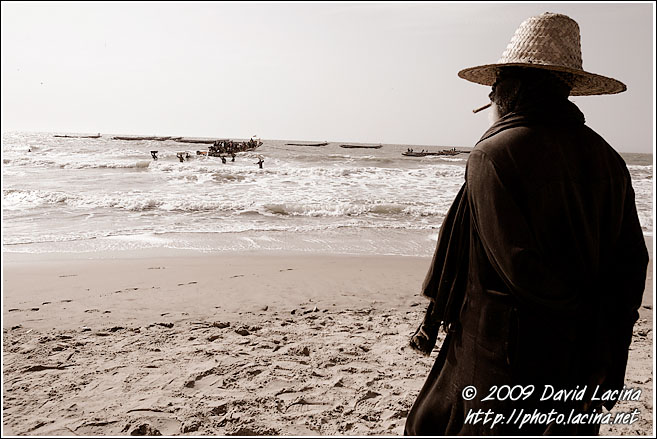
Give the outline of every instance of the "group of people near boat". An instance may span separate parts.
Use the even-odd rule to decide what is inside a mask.
[[[234,161],[235,153],[254,149],[262,145],[262,141],[252,138],[250,140],[243,142],[236,142],[232,140],[216,140],[209,148],[208,155],[212,156],[231,155],[233,161]]]
[[[181,163],[191,158],[190,152],[179,152],[175,155]],[[259,169],[263,169],[264,157],[258,157],[258,162],[253,163],[259,165]],[[153,160],[158,161],[158,151],[150,151]],[[206,151],[196,151],[196,155],[201,155],[206,156],[211,155]],[[226,155],[218,155],[218,154],[214,156],[219,156],[223,164],[227,163]],[[231,153],[232,158],[231,161],[234,162],[235,160],[235,153]]]
[[[235,162],[236,153],[246,151],[252,150],[262,145],[262,141],[258,139],[252,138],[248,141],[242,142],[236,142],[232,140],[216,140],[213,144],[209,146],[208,151],[196,151],[196,156],[204,156],[219,157],[224,165],[227,163],[227,156],[231,155],[231,162]],[[178,152],[176,155],[180,162],[191,159],[189,152]],[[260,156],[258,162],[254,163],[258,165],[261,170],[263,167],[264,159]],[[158,151],[150,151],[153,160],[158,160]]]
[[[216,140],[208,149],[208,156],[218,156],[230,154],[234,162],[235,153],[238,149],[235,141],[230,140]]]

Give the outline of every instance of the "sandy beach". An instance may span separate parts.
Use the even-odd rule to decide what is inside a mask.
[[[425,358],[406,346],[424,311],[426,301],[417,294],[431,259],[419,257],[381,256],[350,256],[273,253],[202,253],[194,251],[143,251],[127,253],[4,255],[3,359],[3,433],[14,435],[181,435],[402,435],[405,418],[438,352]],[[619,403],[614,411],[640,410],[640,420],[632,425],[603,426],[602,434],[648,435],[652,432],[653,358],[652,261],[639,322],[636,326],[626,378],[627,386],[642,388],[641,401]],[[652,237],[647,240],[652,259]]]

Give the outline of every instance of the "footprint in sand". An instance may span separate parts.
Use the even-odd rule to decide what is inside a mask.
[[[121,290],[117,290],[113,292],[114,294],[126,292],[132,291],[136,291],[140,289],[137,287],[131,287],[133,288],[128,288]]]
[[[172,328],[174,325],[174,323],[164,323],[158,322],[160,323],[154,323],[146,327],[148,328],[156,326],[161,326],[167,328]]]
[[[61,300],[60,303],[69,303],[73,301],[70,299],[63,299],[65,300]]]
[[[316,415],[320,413],[324,412],[330,409],[330,404],[324,401],[318,399],[316,400],[309,397],[301,397],[301,398],[289,404],[284,410],[285,413],[292,414],[298,413],[306,416],[315,414]]]
[[[241,327],[237,329],[236,328],[235,332],[240,335],[243,336],[247,336],[251,334],[249,330],[245,327]]]
[[[364,403],[364,402],[377,397],[381,396],[382,395],[378,393],[370,390],[368,390],[367,393],[358,399],[355,404],[354,407],[355,408],[360,404]]]
[[[156,428],[151,426],[148,424],[142,424],[130,431],[130,435],[135,436],[162,436],[161,432]],[[130,427],[129,424],[122,432],[127,432]]]

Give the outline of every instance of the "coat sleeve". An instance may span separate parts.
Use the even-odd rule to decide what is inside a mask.
[[[646,274],[649,257],[640,223],[638,218],[635,201],[635,196],[628,172],[627,179],[627,185],[623,206],[623,216],[619,235],[611,254],[610,262],[605,266],[605,274],[604,283],[606,291],[603,308],[604,314],[602,328],[607,334],[609,356],[611,363],[604,386],[610,389],[619,389],[623,386],[629,347],[631,343],[633,334],[633,327],[639,316],[638,310],[641,305],[645,286]],[[606,407],[611,409],[611,404]]]
[[[606,284],[610,286],[609,290],[608,307],[621,318],[618,320],[631,327],[638,318],[638,310],[641,306],[645,284],[647,267],[649,257],[636,208],[634,192],[628,172],[627,179],[627,186],[623,203],[623,216],[619,235],[611,254],[611,260],[605,268],[606,278]]]
[[[530,227],[494,164],[486,154],[479,150],[474,150],[470,155],[466,172],[469,200],[474,226],[489,260],[506,285],[519,300],[532,307],[546,311],[553,310],[563,311],[576,309],[578,296],[573,287],[562,282],[558,273],[553,270],[542,256]]]

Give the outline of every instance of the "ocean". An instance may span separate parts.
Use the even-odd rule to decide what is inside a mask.
[[[451,146],[437,147],[387,144],[379,149],[343,149],[336,142],[325,146],[290,146],[291,141],[267,140],[256,151],[239,153],[234,161],[223,164],[219,158],[197,156],[195,150],[207,150],[207,145],[178,143],[173,141],[133,141],[113,140],[109,134],[97,139],[57,138],[51,133],[4,133],[2,137],[3,251],[23,253],[96,252],[154,248],[189,249],[204,251],[237,251],[260,250],[356,254],[428,256],[433,253],[441,222],[463,181],[467,155],[414,158],[401,156],[406,149],[437,151]],[[652,154],[622,154],[630,170],[641,224],[645,234],[653,235]],[[190,159],[181,163],[175,155],[182,151],[190,152]],[[151,159],[150,150],[158,150],[158,161]],[[260,156],[264,158],[263,170],[256,163]]]

